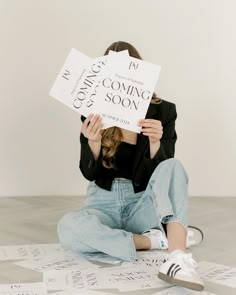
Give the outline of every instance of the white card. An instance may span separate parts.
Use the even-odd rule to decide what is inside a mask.
[[[155,86],[159,78],[161,67],[129,56],[127,51],[115,52],[110,51],[108,56],[103,56],[93,59],[73,48],[72,48],[49,93],[53,97],[77,112],[86,117],[91,113],[97,113],[102,115],[103,119],[104,128],[116,126],[136,132],[140,132],[141,127],[137,126],[138,120],[145,117]]]
[[[100,267],[94,264],[81,257],[63,257],[57,256],[59,257],[48,257],[43,259],[27,260],[19,262],[13,263],[19,266],[31,269],[35,271],[42,272],[50,270],[54,270],[75,269],[83,270],[87,269],[96,268]]]
[[[42,283],[28,283],[24,284],[6,284],[0,285],[0,295],[47,295],[47,292],[46,285]]]
[[[151,295],[215,295],[215,294],[204,291],[201,292],[179,287],[172,287],[160,292],[157,292]]]
[[[84,106],[84,101],[77,99],[75,99],[73,95],[76,90],[78,84],[84,77],[84,75],[91,63],[91,58],[82,53],[76,49],[72,48],[69,53],[51,89],[49,94],[53,97],[72,109],[80,113],[80,109]]]
[[[128,291],[142,289],[147,289],[159,287],[165,287],[171,285],[158,278],[158,270],[154,273],[155,272],[150,272],[146,269],[142,269],[141,267],[134,266],[125,268],[119,267],[101,270],[100,269],[98,273],[98,277],[102,282],[101,276],[103,277],[105,284],[113,286],[117,288],[121,291]]]
[[[0,246],[0,260],[20,260],[41,258],[48,255],[56,255],[59,253],[64,251],[60,245],[61,244],[33,244],[31,245],[27,245],[7,246]]]
[[[137,259],[133,262],[123,262],[121,266],[124,267],[128,267],[137,266],[143,268],[141,269],[146,269],[150,272],[152,272],[156,273],[163,262],[164,259],[166,258],[167,254],[160,251],[144,251],[140,252],[137,252]]]
[[[103,120],[113,122],[113,125],[136,132],[140,132],[141,126],[140,128],[137,124],[139,120],[145,118],[152,96],[156,84],[159,78],[161,67],[158,65],[152,64],[129,56],[119,55],[110,55],[107,60],[105,69],[100,73],[100,84],[97,93],[98,98],[94,104],[98,113],[102,114]]]
[[[107,56],[102,56],[94,59],[89,57],[76,49],[72,48],[69,53],[49,93],[53,97],[67,106],[72,109],[86,117],[91,113],[96,111],[93,107],[94,103],[94,99],[96,99],[96,93],[99,86],[99,76],[106,64]],[[128,56],[128,51],[122,51],[118,53],[110,53],[114,56],[118,54],[124,56]]]
[[[92,290],[84,290],[86,291],[80,290],[79,293],[79,295],[114,295],[114,293],[110,293],[98,291]],[[55,292],[53,292],[53,295],[78,295],[78,290],[74,289],[69,289],[65,291]]]
[[[73,105],[79,113],[86,117],[92,113],[97,112],[94,107],[94,102],[98,99],[97,95],[97,91],[100,87],[99,78],[101,73],[106,66],[107,56],[103,56],[91,60],[83,74],[78,81],[74,89],[71,93],[73,102]]]
[[[143,290],[157,288],[161,288],[170,286],[171,285],[167,283],[162,280],[158,279],[154,280],[139,281],[133,282],[128,282],[124,284],[122,284],[118,287],[119,291],[124,292],[139,290]]]
[[[82,290],[87,290],[87,287],[83,278],[82,273],[80,270],[51,270],[43,273],[43,281],[47,287],[47,290],[64,290],[70,288],[72,288]]]
[[[86,253],[82,255],[84,258],[92,261],[105,263],[112,264],[118,264],[122,262],[123,261],[115,257],[113,257],[104,253]]]
[[[99,272],[99,270],[92,270],[82,271],[74,269],[75,270],[53,270],[47,271],[43,273],[43,281],[46,285],[48,290],[60,290],[71,289],[71,288],[79,290],[95,289],[99,289],[112,288],[112,284],[107,284],[104,278],[107,275],[103,271]]]
[[[218,284],[233,288],[236,288],[236,268],[234,267],[227,266],[209,262],[205,261],[201,261],[203,262],[198,263],[199,270],[200,276],[201,274],[202,279]]]

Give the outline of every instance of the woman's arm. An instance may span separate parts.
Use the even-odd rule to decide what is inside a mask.
[[[171,158],[173,158],[175,153],[175,145],[177,138],[177,136],[175,128],[175,123],[177,116],[176,108],[175,104],[171,104],[169,110],[167,117],[167,118],[163,124],[163,132],[162,136],[160,140],[160,146],[156,153],[152,159],[158,164],[162,161]]]
[[[82,173],[85,178],[91,181],[95,179],[98,168],[101,164],[102,160],[101,139],[101,131],[100,133],[102,127],[101,118],[97,116],[90,115],[86,118],[82,116],[81,119],[83,123],[81,130],[80,139],[81,147],[80,160],[80,164],[79,166]]]
[[[149,141],[149,146],[144,155],[142,166],[144,171],[148,172],[150,176],[154,170],[159,163],[167,159],[174,157],[175,151],[175,145],[177,138],[175,127],[175,123],[177,116],[176,108],[175,104],[171,103],[167,114],[166,120],[162,120],[162,132],[160,126],[158,131],[157,138],[159,135],[160,139],[158,143],[158,139],[154,144]]]

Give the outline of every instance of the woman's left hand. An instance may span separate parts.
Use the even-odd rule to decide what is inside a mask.
[[[162,137],[163,133],[163,129],[161,121],[153,119],[143,119],[141,120],[140,120],[138,125],[142,127],[141,131],[143,134],[144,135],[149,137],[149,142],[152,144],[158,142],[159,142]]]

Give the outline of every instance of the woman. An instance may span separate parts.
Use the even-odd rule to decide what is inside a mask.
[[[176,109],[174,104],[160,99],[154,94],[146,115],[145,119],[140,120],[141,133],[139,134],[116,127],[107,128],[102,130],[102,121],[99,115],[90,115],[86,118],[82,117],[83,122],[80,136],[81,148],[80,169],[85,178],[90,181],[88,186],[85,207],[78,211],[67,213],[58,224],[58,233],[61,244],[66,248],[76,252],[102,252],[127,261],[134,261],[136,257],[136,250],[145,249],[168,249],[169,253],[167,258],[160,267],[158,277],[166,281],[181,286],[201,291],[205,286],[196,271],[196,264],[191,255],[186,253],[187,219],[187,192],[188,178],[184,169],[180,162],[174,158],[175,144],[177,137],[175,129]],[[128,49],[130,56],[141,59],[139,52],[130,44],[122,41],[113,43],[104,54],[108,54],[109,50],[120,51]]]

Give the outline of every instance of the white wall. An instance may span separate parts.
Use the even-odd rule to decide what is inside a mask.
[[[156,91],[162,98],[176,103],[178,112],[177,129],[179,135],[176,155],[184,163],[190,178],[190,196],[236,196],[235,176],[236,164],[236,133],[234,129],[236,122],[236,62],[235,58],[236,46],[235,20],[236,0],[121,0],[117,1],[111,0],[88,1],[76,0],[43,0],[39,1],[27,0],[0,0],[0,34],[1,38],[0,57],[0,186],[0,196],[55,195],[80,195],[85,192],[86,182],[78,170],[80,119],[78,114],[48,96],[48,92],[71,47],[75,47],[92,57],[102,55],[104,51],[113,41],[122,40],[130,42],[138,48],[144,59],[162,66],[161,77]]]

